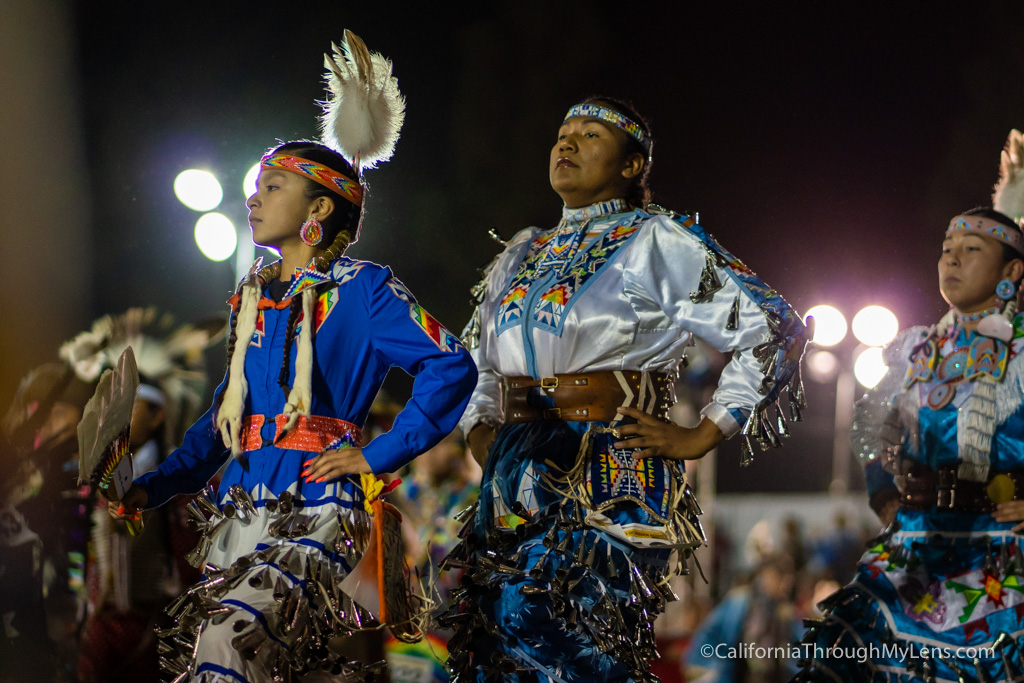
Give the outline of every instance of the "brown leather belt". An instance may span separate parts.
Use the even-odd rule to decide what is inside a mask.
[[[900,498],[900,506],[912,510],[929,510],[934,506],[944,510],[975,514],[991,513],[997,504],[1011,500],[1024,499],[1024,471],[992,471],[988,480],[982,483],[959,478],[955,467],[942,467],[937,471],[924,466],[916,465],[908,472]]]
[[[611,422],[616,419],[617,408],[624,406],[637,408],[664,420],[668,420],[668,410],[674,402],[674,374],[645,372],[637,370],[601,371],[577,374],[560,374],[539,379],[528,377],[505,377],[503,384],[503,405],[506,423],[515,424],[539,420],[593,421]]]

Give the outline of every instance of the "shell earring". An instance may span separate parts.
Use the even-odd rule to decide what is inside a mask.
[[[319,220],[314,216],[310,216],[302,225],[299,232],[299,236],[303,243],[309,246],[317,246],[321,241],[323,237],[323,229]]]

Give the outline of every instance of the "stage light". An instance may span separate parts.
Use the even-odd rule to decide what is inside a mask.
[[[237,233],[234,225],[227,217],[219,213],[207,213],[200,217],[196,223],[194,233],[196,242],[201,252],[209,259],[215,261],[222,261],[230,257],[235,251],[237,244]]]
[[[820,383],[825,383],[834,380],[839,370],[839,361],[835,355],[828,351],[817,349],[808,353],[805,365],[808,373],[808,377],[813,381]]]
[[[247,199],[257,191],[257,181],[260,170],[260,163],[255,163],[247,172],[243,181],[243,191]]]
[[[874,388],[881,380],[885,375],[888,369],[883,360],[882,353],[882,349],[877,347],[869,347],[859,354],[854,363],[854,374],[858,382],[868,389]]]
[[[852,330],[856,338],[861,342],[869,346],[883,346],[894,339],[899,330],[899,324],[896,317],[891,311],[884,307],[876,305],[871,305],[860,310],[854,317],[852,321]]]
[[[173,185],[174,191],[179,200],[188,207],[197,211],[209,211],[219,206],[223,198],[223,192],[220,184],[211,172],[195,169],[189,169],[178,174]]]
[[[832,306],[824,305],[819,305],[811,308],[805,317],[813,317],[815,326],[813,342],[821,346],[833,346],[841,342],[846,335],[847,329],[847,322],[841,312]]]

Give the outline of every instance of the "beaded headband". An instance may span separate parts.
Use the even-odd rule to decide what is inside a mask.
[[[610,108],[590,103],[583,103],[572,106],[564,117],[563,122],[573,117],[591,117],[600,119],[619,128],[638,141],[646,152],[650,154],[652,141],[649,135],[641,126],[624,115]]]
[[[963,232],[991,237],[1002,243],[1010,246],[1024,256],[1024,234],[1015,226],[1011,227],[997,221],[977,215],[958,215],[953,218],[946,232],[946,236],[959,232]]]
[[[346,176],[318,163],[299,157],[283,154],[265,155],[261,160],[261,169],[272,169],[288,171],[305,177],[339,194],[357,206],[361,206],[362,190],[361,185]]]

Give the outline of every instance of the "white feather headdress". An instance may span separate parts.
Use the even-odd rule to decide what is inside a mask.
[[[1001,155],[999,179],[994,188],[992,199],[994,209],[1019,222],[1024,215],[1024,135],[1014,128],[1009,134]]]
[[[398,88],[397,79],[392,76],[392,63],[378,53],[370,53],[361,39],[346,29],[341,47],[332,43],[333,55],[325,54],[326,77],[331,96],[324,104],[324,113],[320,122],[323,142],[341,153],[358,170],[371,167],[392,157],[405,116],[405,100]]]

